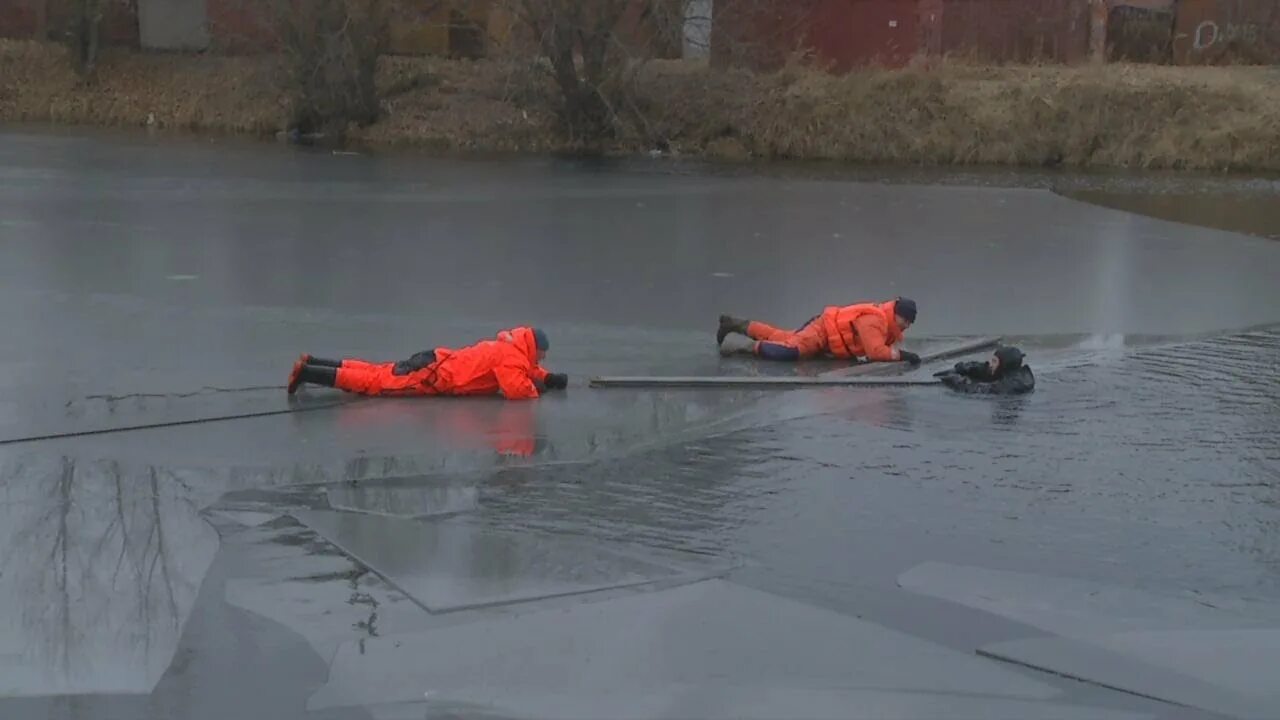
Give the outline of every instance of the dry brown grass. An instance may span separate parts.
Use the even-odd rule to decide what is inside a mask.
[[[1280,70],[1264,68],[1180,68],[1116,65],[1101,67],[989,67],[952,63],[896,71],[870,70],[837,77],[794,65],[771,75],[713,71],[689,62],[654,62],[640,75],[635,106],[647,120],[616,142],[616,152],[643,151],[662,138],[679,153],[739,159],[817,159],[893,163],[1042,165],[1280,171]],[[147,124],[209,132],[269,134],[282,129],[286,107],[273,85],[273,59],[112,53],[104,58],[96,85],[81,86],[61,48],[44,44],[0,41],[0,119],[121,126]],[[541,151],[560,149],[552,114],[529,99],[530,74],[511,71],[513,64],[416,58],[384,58],[378,71],[386,113],[379,123],[351,133],[354,140],[381,146],[422,145],[439,149]]]
[[[0,120],[108,126],[138,126],[252,134],[275,132],[282,109],[277,93],[272,90],[267,59],[144,54],[110,51],[101,58],[95,82],[85,86],[72,70],[63,46],[30,42],[0,41]]]
[[[1280,170],[1280,71],[1266,68],[1178,68],[1118,65],[1076,68],[1051,66],[990,67],[946,65],[897,71],[869,70],[836,77],[804,68],[789,68],[770,76],[652,73],[645,90],[652,106],[662,112],[665,133],[687,152],[745,154],[759,158],[825,159],[884,163],[1050,165],[1113,167]]]
[[[359,142],[383,146],[413,146],[444,150],[539,152],[558,148],[553,118],[545,111],[523,106],[513,100],[519,89],[511,84],[512,74],[508,66],[498,63],[430,58],[386,57],[381,62],[379,82],[384,94],[385,117],[375,125],[352,131],[351,137]]]

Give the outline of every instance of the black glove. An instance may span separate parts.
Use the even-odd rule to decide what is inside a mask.
[[[549,373],[544,380],[544,384],[547,389],[565,389],[568,385],[568,378],[567,374]]]
[[[921,364],[921,359],[919,355],[902,349],[899,354],[901,361],[907,362],[914,366]]]

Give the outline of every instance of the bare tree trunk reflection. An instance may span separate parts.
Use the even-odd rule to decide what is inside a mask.
[[[163,518],[160,507],[160,491],[156,468],[150,467],[149,474],[151,491],[152,524],[155,540],[155,551],[152,556],[145,587],[149,589],[153,586],[153,579],[157,565],[161,568],[162,585],[168,602],[166,607],[167,619],[175,628],[180,621],[178,607],[174,592],[173,580],[169,572],[168,556],[166,551]],[[140,605],[150,621],[150,593]],[[146,649],[150,651],[149,641]]]
[[[70,648],[73,643],[74,628],[71,621],[69,583],[68,540],[70,536],[68,520],[72,503],[71,491],[74,483],[75,465],[67,458],[62,458],[62,471],[58,482],[59,514],[59,529],[55,542],[55,552],[58,562],[56,573],[58,602],[60,610],[60,624],[64,641],[58,646],[60,650],[60,662],[64,675],[71,676]]]
[[[0,507],[0,541],[5,549],[0,574],[0,607],[21,608],[18,614],[8,610],[11,626],[0,633],[0,674],[21,694],[149,691],[169,663],[205,571],[217,548],[216,534],[201,517],[191,489],[171,472],[155,467],[128,468],[116,462],[82,463],[63,457],[52,471],[43,475],[27,464],[16,465],[0,477],[6,488],[6,503]],[[21,647],[3,647],[13,641]]]

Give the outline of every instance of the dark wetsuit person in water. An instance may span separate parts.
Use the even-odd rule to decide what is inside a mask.
[[[957,392],[974,394],[1017,395],[1031,392],[1035,386],[1035,378],[1030,368],[1024,364],[1025,355],[1017,347],[1000,347],[987,362],[974,361],[957,363],[952,369],[934,374],[946,385]]]

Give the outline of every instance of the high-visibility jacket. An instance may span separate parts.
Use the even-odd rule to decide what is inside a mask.
[[[440,395],[479,395],[500,393],[509,400],[539,398],[539,392],[534,382],[544,382],[548,372],[539,365],[535,337],[530,327],[518,327],[499,332],[493,340],[483,341],[461,349],[436,348],[435,378],[432,384]]]
[[[899,359],[899,351],[893,346],[902,341],[903,334],[896,321],[896,300],[878,304],[866,303],[840,307],[834,306],[826,307],[821,315],[829,353],[838,358],[849,359],[864,357],[872,361],[893,361]]]

